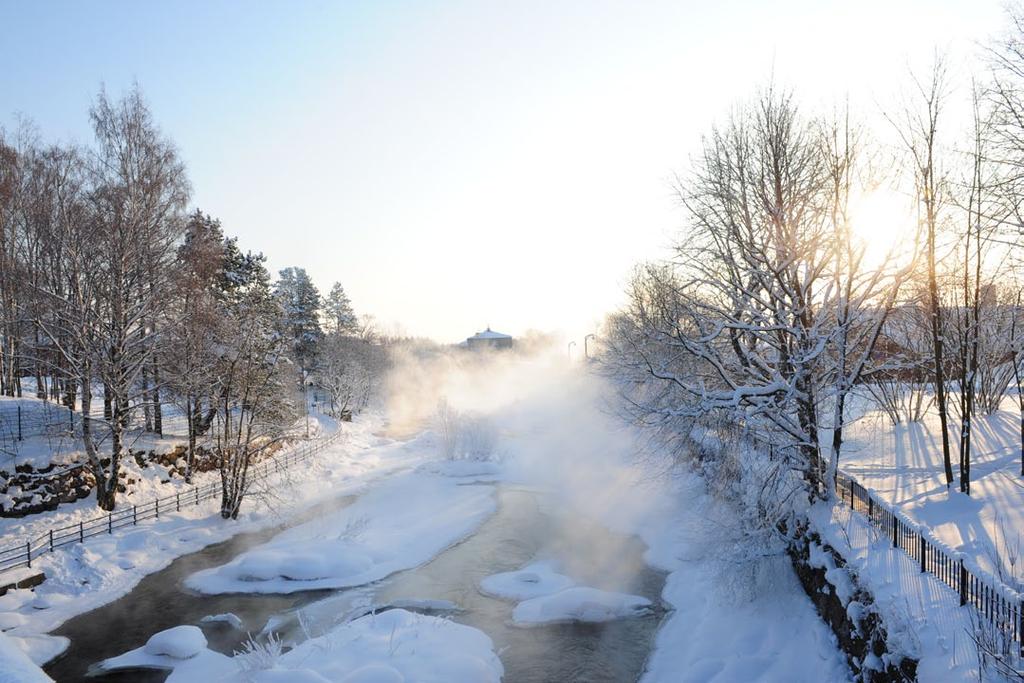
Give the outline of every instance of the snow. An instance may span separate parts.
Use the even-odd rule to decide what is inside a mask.
[[[189,587],[204,593],[281,593],[357,586],[382,579],[395,572],[417,566],[473,532],[496,509],[492,489],[484,486],[461,486],[449,477],[414,472],[392,477],[363,495],[352,505],[281,533],[269,542],[249,550],[225,565],[198,572],[186,580]]]
[[[288,496],[255,496],[245,501],[239,520],[227,521],[220,518],[216,500],[196,506],[183,506],[181,512],[161,512],[161,517],[109,536],[103,535],[47,553],[33,560],[33,568],[44,571],[48,579],[34,590],[13,590],[0,598],[0,621],[17,622],[7,635],[18,637],[35,663],[42,664],[63,652],[68,642],[63,638],[44,635],[70,618],[127,594],[143,577],[166,567],[173,559],[238,534],[272,526],[323,501],[357,493],[390,474],[417,467],[433,455],[433,449],[419,439],[396,441],[378,434],[382,424],[381,416],[365,415],[360,421],[336,425],[345,434],[310,463],[271,477],[266,486],[283,487]],[[5,537],[38,536],[52,525],[65,526],[96,514],[95,500],[86,499],[46,514],[19,519],[0,519],[0,531]],[[121,496],[120,505],[131,505],[131,496]],[[36,605],[50,605],[45,610]]]
[[[102,672],[129,671],[143,669],[151,669],[173,671],[183,663],[188,662],[195,670],[217,670],[230,661],[226,656],[209,650],[204,647],[188,658],[179,658],[166,655],[148,653],[145,646],[102,661],[92,667],[91,671]]]
[[[605,388],[597,380],[566,368],[561,356],[556,362],[501,361],[475,382],[462,378],[453,383],[466,391],[445,391],[459,410],[477,410],[501,426],[502,462],[439,462],[429,431],[401,443],[375,434],[366,424],[347,425],[347,441],[329,449],[311,465],[289,475],[291,514],[328,497],[359,494],[351,505],[285,531],[220,566],[190,576],[187,586],[208,593],[280,593],[361,586],[422,564],[473,533],[496,509],[493,487],[480,479],[528,487],[560,511],[559,518],[601,524],[622,534],[637,534],[647,545],[646,561],[667,576],[660,606],[595,579],[577,586],[578,567],[547,564],[541,558],[518,570],[483,578],[480,590],[521,602],[512,611],[516,622],[527,625],[572,620],[597,621],[630,616],[662,606],[669,608],[642,677],[645,683],[720,680],[758,680],[790,683],[849,680],[849,672],[832,636],[803,593],[785,556],[752,557],[730,506],[713,498],[695,475],[635,459],[636,437],[604,409]],[[105,668],[144,666],[174,669],[168,681],[317,680],[361,682],[484,683],[501,680],[502,665],[487,634],[439,617],[416,614],[400,607],[443,607],[434,595],[416,595],[414,600],[334,626],[279,655],[230,657],[202,648],[185,661],[139,648],[104,663]],[[173,558],[242,531],[266,527],[282,519],[255,499],[238,522],[223,522],[211,508],[171,513],[126,534],[97,539],[38,558],[50,578],[35,591],[20,591],[0,609],[27,619],[12,631],[19,635],[43,634],[73,615],[123,595],[144,575],[164,567]],[[615,568],[616,548],[594,547]],[[551,530],[552,537],[579,531],[572,526]],[[38,596],[49,599],[49,610],[32,606]],[[336,594],[343,597],[372,588],[361,588]],[[424,396],[424,403],[436,407],[436,398]]]
[[[493,331],[489,328],[485,330],[477,333],[468,339],[492,340],[497,339],[511,339],[512,337],[506,334]]]
[[[858,579],[872,594],[889,632],[890,640],[901,651],[919,659],[918,676],[921,681],[941,680],[953,683],[979,680],[977,652],[970,635],[974,632],[970,606],[960,607],[957,595],[935,577],[927,573],[921,573],[919,564],[902,551],[893,548],[889,538],[880,536],[861,514],[854,513],[843,503],[820,504],[812,510],[812,521],[825,541],[837,549],[857,573]],[[852,602],[846,607],[848,611],[861,609],[860,603]]]
[[[482,631],[437,617],[420,615],[400,609],[394,609],[378,614],[367,615],[338,626],[322,636],[310,639],[284,654],[257,658],[242,654],[229,657],[205,650],[188,660],[155,659],[138,649],[103,662],[101,668],[107,671],[140,666],[173,669],[167,683],[261,681],[265,682],[342,681],[349,683],[399,683],[415,681],[419,683],[499,683],[503,673],[501,662],[493,650],[493,642]]]
[[[452,477],[465,477],[483,481],[495,481],[502,471],[499,464],[491,461],[468,458],[431,462],[421,466],[421,470],[432,473]]]
[[[201,630],[197,627],[189,625],[182,625],[156,633],[150,637],[143,649],[146,654],[155,656],[164,655],[177,659],[187,659],[193,657],[206,648],[207,642]]]
[[[235,629],[242,630],[244,625],[241,619],[236,615],[232,613],[221,613],[223,614],[208,615],[200,619],[201,623],[224,623]]]
[[[0,683],[49,683],[53,680],[41,670],[18,645],[14,640],[0,633]]]
[[[529,625],[574,622],[598,623],[643,615],[651,609],[651,602],[643,597],[607,591],[589,587],[571,587],[553,594],[528,599],[517,605],[513,612],[513,621],[518,625]]]
[[[575,582],[567,576],[557,573],[552,564],[545,562],[536,562],[516,571],[497,574],[484,578],[480,584],[481,591],[486,594],[501,598],[518,601],[547,596],[573,586]]]
[[[972,447],[971,496],[958,492],[957,448],[960,425],[953,415],[949,425],[955,481],[950,490],[946,488],[943,469],[940,426],[934,410],[922,422],[894,426],[863,397],[859,397],[854,409],[858,418],[846,431],[840,467],[883,501],[897,507],[914,527],[921,525],[942,545],[963,554],[967,563],[1002,578],[1016,590],[1024,593],[1024,562],[1009,563],[1020,556],[1020,530],[1024,528],[1024,483],[1021,478],[1020,415],[1009,397],[1000,411],[991,416],[976,416],[973,422],[974,441]]]

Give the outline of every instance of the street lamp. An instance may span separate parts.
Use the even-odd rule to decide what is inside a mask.
[[[596,335],[592,333],[586,335],[584,339],[585,349],[585,358],[589,360],[590,359],[589,352],[589,347],[588,342],[590,338],[596,338]]]
[[[575,341],[570,341],[567,348],[568,350],[568,358],[571,362],[572,356],[572,350],[576,343]]]

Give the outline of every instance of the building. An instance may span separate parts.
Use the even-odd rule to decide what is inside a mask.
[[[513,338],[509,335],[493,331],[488,327],[485,331],[479,332],[466,340],[466,347],[472,350],[501,349],[510,349],[513,345]]]

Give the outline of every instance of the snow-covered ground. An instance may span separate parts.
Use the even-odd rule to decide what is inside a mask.
[[[1021,475],[1021,455],[1020,416],[1012,399],[1007,399],[998,414],[975,418],[971,473],[971,495],[967,496],[958,491],[959,422],[952,418],[949,425],[955,482],[949,490],[945,484],[939,421],[933,410],[923,422],[893,426],[883,414],[860,402],[864,415],[847,429],[840,468],[884,500],[897,506],[900,511],[916,523],[925,527],[940,541],[986,571],[1003,577],[1017,591],[1024,589],[1024,536],[1024,479]]]
[[[73,414],[63,405],[35,398],[34,379],[23,377],[23,397],[0,396],[0,468],[12,472],[15,465],[30,464],[38,470],[52,463],[59,466],[85,461],[84,447],[81,440],[80,401],[76,402],[76,409]],[[126,445],[132,451],[166,453],[187,442],[187,422],[181,410],[170,404],[162,405],[162,436],[141,430],[144,418],[142,409],[133,411],[132,428],[127,432]],[[97,387],[90,415],[101,422],[94,427],[102,436],[103,405],[101,388]],[[22,428],[19,440],[18,417],[19,407],[21,411]]]

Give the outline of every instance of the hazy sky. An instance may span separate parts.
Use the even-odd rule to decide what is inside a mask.
[[[925,63],[936,47],[950,50],[961,67],[982,40],[1002,29],[1001,1],[879,0],[828,2],[284,2],[39,2],[0,0],[0,125],[11,127],[18,111],[35,120],[46,139],[89,141],[87,109],[102,81],[117,96],[138,79],[162,128],[178,144],[194,185],[193,204],[221,219],[227,233],[239,236],[244,247],[267,253],[271,269],[304,265],[325,292],[336,279],[344,284],[358,310],[409,332],[454,342],[487,325],[515,335],[533,327],[580,337],[621,300],[621,290],[635,261],[659,256],[683,218],[670,197],[668,178],[685,167],[703,132],[772,75],[813,107],[849,96],[857,109],[875,113],[906,78],[909,64]]]

